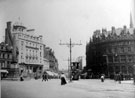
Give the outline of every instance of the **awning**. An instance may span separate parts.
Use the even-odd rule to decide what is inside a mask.
[[[48,75],[53,76],[54,74],[52,72],[48,71],[46,71]]]
[[[6,70],[0,70],[1,73],[8,73],[8,71]]]
[[[49,71],[46,71],[47,74],[51,76],[59,76],[57,73]]]

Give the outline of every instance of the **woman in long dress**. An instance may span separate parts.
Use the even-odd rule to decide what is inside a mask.
[[[63,72],[61,75],[61,85],[65,85],[67,82],[66,83],[66,78]]]

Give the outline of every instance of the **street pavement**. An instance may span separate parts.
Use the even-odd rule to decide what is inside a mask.
[[[102,82],[98,79],[93,79],[74,81],[61,86],[60,84],[60,80],[58,79],[53,79],[46,82],[40,79],[36,80],[32,79],[31,80],[20,82],[22,81],[12,81],[2,80],[1,83],[1,98],[135,98],[135,85],[133,85],[133,81],[123,81],[120,85],[119,83],[112,80],[105,80],[105,82]]]

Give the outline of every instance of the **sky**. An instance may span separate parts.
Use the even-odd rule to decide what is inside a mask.
[[[3,41],[3,37],[5,33],[6,23],[8,21],[16,22],[20,16],[20,20],[27,28],[31,29],[35,29],[35,33],[38,35],[43,35],[43,41],[46,45],[54,50],[56,58],[58,59],[59,67],[59,69],[67,69],[68,67],[69,49],[70,48],[65,45],[66,46],[59,45],[61,39],[62,44],[63,43],[69,43],[70,37],[72,41],[74,43],[80,43],[81,40],[82,45],[79,46],[75,45],[72,49],[72,59],[75,60],[78,56],[82,56],[83,58],[83,66],[87,65],[86,64],[85,58],[86,43],[90,41],[89,40],[95,30],[98,29],[106,28],[107,30],[111,30],[111,27],[114,26],[117,28],[121,27],[122,28],[125,24],[128,28],[129,26],[130,18],[131,4],[131,0],[0,0],[0,42]]]

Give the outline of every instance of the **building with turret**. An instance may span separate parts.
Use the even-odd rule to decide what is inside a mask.
[[[13,48],[12,54],[13,52],[13,57],[12,56],[14,63],[16,59],[17,59],[16,64],[17,69],[18,67],[19,73],[23,73],[23,75],[27,77],[28,76],[32,76],[36,75],[40,76],[43,71],[52,69],[54,70],[58,70],[58,62],[55,56],[54,57],[54,53],[51,48],[47,49],[46,45],[43,43],[43,39],[42,35],[36,35],[35,32],[37,32],[33,29],[29,29],[23,25],[22,24],[21,22],[11,23],[13,22],[7,22],[7,25],[5,33],[5,44],[6,44],[12,48]],[[18,54],[17,57],[16,57],[16,50],[18,50]],[[17,58],[15,59],[14,59],[15,57]],[[11,66],[11,64],[8,65]],[[2,62],[1,64],[3,64]],[[17,48],[14,48],[15,47]]]
[[[18,59],[18,66],[20,71],[24,73],[25,76],[26,74],[26,76],[30,73],[36,72],[40,72],[41,73],[43,66],[43,44],[42,37],[41,35],[37,36],[34,35],[35,30],[33,29],[28,29],[20,23],[19,22],[17,23],[7,22],[6,34],[5,34],[6,36],[8,32],[11,32],[11,34],[15,41],[15,45],[17,46],[19,52]],[[5,41],[8,41],[9,38],[6,38]]]

